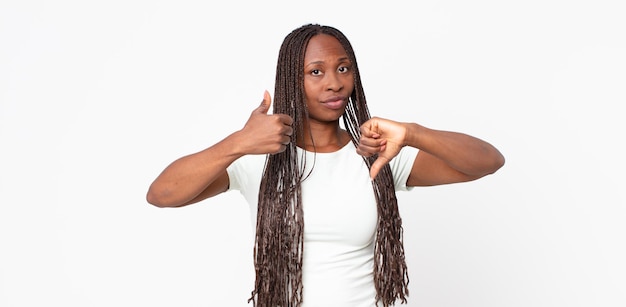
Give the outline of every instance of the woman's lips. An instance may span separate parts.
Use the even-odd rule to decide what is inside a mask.
[[[330,109],[331,109],[335,110],[344,108],[344,104],[345,98],[339,97],[335,97],[333,98],[332,98],[322,102],[323,105]]]

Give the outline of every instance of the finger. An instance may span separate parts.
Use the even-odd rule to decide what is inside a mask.
[[[291,136],[293,133],[293,128],[290,126],[285,125],[284,132],[285,135],[287,136]]]
[[[368,151],[360,150],[362,149],[358,149],[356,150],[357,154],[358,154],[362,156],[367,158],[372,156],[375,154],[373,153]]]
[[[360,131],[362,136],[371,137],[372,133],[368,123],[367,122],[360,126]]]
[[[385,144],[386,143],[386,139],[378,139],[369,137],[361,136],[359,140],[359,145],[362,145],[372,147],[377,147]]]
[[[260,113],[267,114],[271,104],[271,97],[268,91],[266,90],[264,93],[264,97],[262,101],[260,106],[255,110]]]
[[[280,119],[283,124],[290,126],[293,124],[293,120],[291,116],[284,114],[273,114],[276,116]]]
[[[367,126],[363,125],[365,126],[361,126],[360,130],[361,132],[361,136],[371,138],[379,138],[380,136],[380,134],[372,130],[371,127]]]
[[[359,144],[357,148],[357,153],[364,156],[370,156],[375,154],[379,152],[379,147],[375,146],[368,146],[360,144]]]
[[[365,157],[369,157],[380,153],[381,152],[385,151],[387,145],[383,145],[375,147],[361,146],[362,145],[358,146],[356,152],[360,155]]]
[[[287,147],[286,145],[281,145],[277,151],[270,153],[271,154],[275,154],[285,151]]]
[[[378,125],[378,122],[373,118],[367,121],[360,127],[361,133],[371,137],[375,137],[376,138],[380,137],[380,133]]]
[[[371,180],[374,180],[382,168],[389,162],[386,158],[379,156],[374,162],[371,167],[370,170],[370,176]]]
[[[365,157],[369,157],[373,155],[377,154],[382,151],[383,151],[385,146],[378,143],[374,143],[369,145],[362,142],[357,145],[357,153]]]
[[[290,143],[291,142],[291,138],[288,136],[283,136],[281,139],[281,144],[286,145]]]

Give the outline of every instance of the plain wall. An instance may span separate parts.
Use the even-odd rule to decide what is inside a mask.
[[[157,209],[144,201],[149,184],[172,160],[208,147],[243,126],[251,111],[260,103],[265,89],[273,92],[277,53],[283,38],[296,27],[312,22],[335,26],[346,34],[354,46],[372,115],[419,123],[437,129],[465,132],[491,142],[503,152],[508,162],[498,173],[474,182],[426,188],[399,194],[410,280],[409,306],[569,306],[626,306],[626,275],[624,178],[624,104],[626,100],[626,22],[618,1],[424,1],[412,2],[322,1],[302,3],[287,1],[13,1],[0,2],[0,306],[103,306],[246,306],[253,282],[251,223],[246,203],[236,191],[185,208]]]

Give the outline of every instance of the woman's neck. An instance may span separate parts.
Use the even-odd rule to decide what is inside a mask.
[[[327,152],[334,152],[344,147],[350,140],[349,134],[344,130],[339,127],[339,121],[335,123],[329,123],[323,124],[310,122],[305,124],[303,134],[297,141],[297,146],[308,151],[324,153]]]

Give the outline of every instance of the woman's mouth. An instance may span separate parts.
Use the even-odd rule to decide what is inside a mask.
[[[344,105],[345,98],[341,97],[333,97],[322,102],[323,105],[328,108],[334,110],[341,109],[345,106]]]

